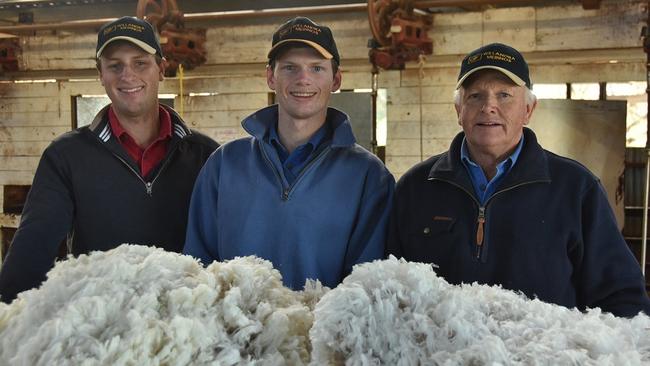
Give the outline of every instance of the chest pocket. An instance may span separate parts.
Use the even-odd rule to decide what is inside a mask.
[[[447,233],[451,232],[455,223],[455,219],[445,216],[434,216],[432,220],[427,223],[423,223],[421,232],[423,236],[428,237]]]
[[[457,239],[454,234],[454,229],[456,225],[456,219],[451,217],[443,216],[433,216],[427,220],[416,223],[412,226],[409,235],[408,242],[405,249],[405,257],[412,260],[437,263],[441,258],[445,257],[454,246]]]

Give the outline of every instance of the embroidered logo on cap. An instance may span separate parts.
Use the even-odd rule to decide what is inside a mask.
[[[113,32],[119,30],[127,30],[136,32],[141,33],[144,31],[144,27],[140,25],[131,23],[123,23],[114,25],[107,27],[104,31],[104,36],[108,35]]]
[[[477,54],[479,55],[475,55],[468,58],[467,64],[471,64],[480,61],[482,58],[482,54]]]

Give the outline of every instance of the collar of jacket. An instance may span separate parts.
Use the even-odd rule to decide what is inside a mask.
[[[540,181],[547,182],[551,181],[546,153],[537,141],[536,136],[533,131],[528,128],[523,128],[524,139],[525,138],[523,147],[517,162],[510,172],[506,175],[498,190],[506,189],[521,184]],[[464,132],[460,132],[453,140],[448,151],[444,153],[434,162],[428,176],[428,180],[438,179],[453,182],[460,185],[469,192],[474,192],[472,184],[467,171],[462,164],[460,156],[460,152],[462,141],[464,137]]]
[[[94,118],[88,129],[104,142],[108,141],[112,135],[108,121],[108,110],[111,104],[109,104],[100,110]],[[173,139],[176,137],[181,139],[192,134],[191,130],[185,125],[180,116],[173,108],[163,104],[158,104],[170,113],[172,123]]]
[[[341,111],[332,107],[328,107],[326,121],[331,124],[333,133],[331,146],[334,148],[339,147],[348,147],[354,145],[356,140],[353,134],[351,124],[348,115]],[[266,135],[270,127],[274,125],[278,119],[278,105],[276,104],[259,110],[247,117],[242,122],[242,127],[252,136],[261,141]]]

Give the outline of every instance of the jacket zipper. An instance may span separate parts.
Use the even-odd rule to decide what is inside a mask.
[[[272,163],[265,150],[263,146],[263,142],[259,141],[262,154],[266,162],[274,173],[279,184],[281,188],[281,198],[283,201],[287,201],[293,189],[307,170],[311,166],[317,161],[321,159],[331,148],[330,146],[326,148],[315,158],[304,167],[294,181],[295,182],[287,187],[285,187],[281,178],[280,174],[276,168]]]
[[[477,260],[481,260],[483,246],[485,239],[486,216],[485,212],[488,204],[496,195],[524,185],[536,183],[548,182],[550,180],[535,180],[521,183],[493,193],[491,197],[487,200],[483,206],[478,202],[474,196],[463,187],[451,181],[438,178],[428,178],[428,180],[439,180],[450,184],[460,189],[469,195],[471,199],[475,202],[478,208],[476,242],[476,254],[475,256]]]
[[[175,151],[178,147],[178,142],[172,149],[172,150],[167,153],[166,159],[156,175],[150,182],[145,181],[141,175],[132,168],[130,164],[117,154],[113,152],[111,153],[119,160],[144,184],[146,192],[149,196],[152,196],[152,191],[153,185],[164,169],[168,164],[169,160],[171,160],[171,156]]]
[[[281,189],[281,199],[284,201],[288,200],[289,194],[289,188],[285,188],[281,177],[279,173],[275,167],[271,162],[263,145],[263,141],[258,141],[263,156],[268,166],[270,167],[274,174],[278,182]]]
[[[477,224],[476,245],[476,259],[480,259],[481,255],[483,242],[484,238],[484,225],[486,221],[485,216],[485,207],[479,207],[479,211],[477,220],[478,226]]]
[[[309,169],[314,164],[319,161],[331,150],[331,146],[327,146],[329,147],[324,148],[317,156],[304,167],[294,181],[293,184],[291,184],[287,190],[287,198],[299,182],[303,176]]]

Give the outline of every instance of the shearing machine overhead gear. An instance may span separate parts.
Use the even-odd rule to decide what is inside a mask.
[[[165,73],[166,76],[175,76],[180,64],[186,70],[190,70],[206,62],[206,51],[205,47],[206,37],[206,29],[193,29],[185,28],[184,23],[183,14],[178,8],[176,0],[139,0],[136,13],[137,17],[148,21],[157,28],[160,35],[160,41],[163,53],[167,62]]]
[[[370,26],[374,38],[369,40],[368,45],[370,49],[369,57],[372,64],[386,70],[397,69],[404,69],[406,62],[416,61],[423,55],[432,54],[433,44],[427,33],[432,25],[432,15],[425,11],[415,8],[415,0],[368,0],[367,8]]]

